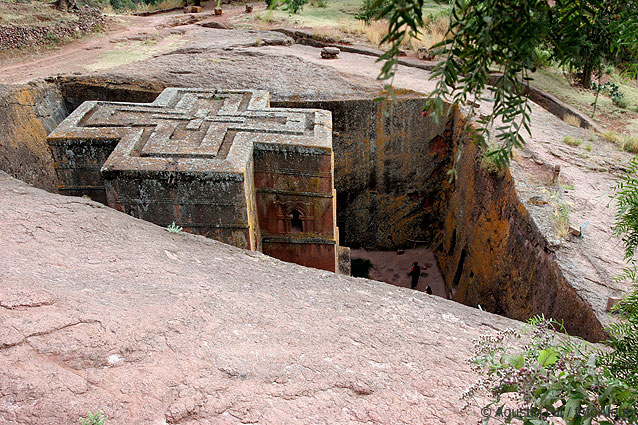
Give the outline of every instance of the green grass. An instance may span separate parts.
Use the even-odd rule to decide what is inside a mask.
[[[100,55],[94,62],[84,65],[84,68],[92,71],[108,69],[119,66],[143,60],[148,58],[163,51],[169,50],[183,45],[187,42],[180,36],[176,35],[172,35],[167,37],[160,43],[155,40],[126,42],[127,43],[118,43],[115,48]]]
[[[555,95],[564,101],[578,106],[584,110],[591,110],[591,105],[595,99],[595,91],[572,87],[570,83],[563,74],[561,70],[553,67],[549,67],[537,70],[532,76],[534,80],[532,84],[541,89],[549,92]],[[638,108],[638,88],[635,84],[625,80],[615,75],[608,76],[611,81],[619,86],[620,92],[624,94],[624,98],[627,103],[627,108],[631,110]],[[601,93],[598,99],[598,109],[606,111],[615,111],[619,109],[612,101],[609,97]]]
[[[568,145],[577,147],[581,145],[583,141],[579,138],[575,138],[570,136],[565,136],[562,140],[562,142]]]
[[[572,86],[561,70],[554,67],[539,69],[533,75],[532,85],[553,95],[591,116],[593,109],[592,105],[595,99],[595,91]],[[607,116],[607,122],[622,122],[625,126],[624,132],[636,134],[638,130],[638,118],[635,114],[638,110],[638,82],[625,80],[614,73],[606,78],[619,86],[619,90],[624,96],[622,105],[626,108],[621,108],[613,103],[610,97],[602,93],[598,97],[596,114],[594,118],[598,118],[602,112]]]
[[[280,10],[261,11],[254,14],[240,17],[237,22],[246,22],[253,19],[280,23],[284,25],[298,25],[310,27],[337,27],[341,22],[348,21],[355,21],[355,16],[359,11],[361,0],[326,0],[326,7],[320,7],[309,4],[304,5],[303,9],[295,15],[291,15],[287,12]]]
[[[494,176],[501,177],[504,175],[504,170],[500,167],[497,158],[497,156],[493,154],[499,149],[498,143],[492,140],[483,148],[481,162],[480,164],[482,169],[488,173]]]
[[[296,14],[292,15],[287,12],[280,10],[261,11],[255,14],[242,16],[236,19],[234,22],[240,25],[248,23],[255,20],[259,21],[276,22],[285,25],[293,25],[313,28],[320,27],[332,27],[337,28],[345,24],[352,24],[356,22],[355,16],[358,14],[363,0],[325,0],[325,7],[314,6],[309,3],[304,5],[302,10]],[[448,7],[430,0],[426,0],[423,7],[424,15],[435,15]]]

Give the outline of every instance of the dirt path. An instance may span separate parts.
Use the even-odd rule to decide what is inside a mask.
[[[23,83],[36,79],[46,78],[59,74],[77,74],[106,69],[145,59],[154,55],[188,44],[192,39],[188,34],[188,30],[193,28],[195,23],[214,17],[212,3],[207,1],[201,14],[187,14],[177,11],[145,17],[126,15],[109,16],[108,21],[108,29],[103,33],[91,35],[56,48],[46,48],[28,53],[6,53],[0,56],[0,83],[9,84]],[[225,6],[225,16],[214,20],[221,22],[227,22],[229,18],[244,11],[243,6]]]
[[[83,65],[90,64],[106,52],[117,48],[117,44],[137,38],[141,40],[148,35],[157,32],[157,27],[169,17],[165,15],[154,17],[121,16],[109,17],[109,29],[105,32],[88,36],[57,48],[51,48],[10,58],[5,56],[1,58],[3,66],[0,67],[1,83],[23,83],[34,79],[45,78],[57,74],[78,72],[83,70]]]

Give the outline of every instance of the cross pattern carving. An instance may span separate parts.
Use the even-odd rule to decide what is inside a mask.
[[[49,136],[49,142],[54,144],[57,139],[74,140],[104,138],[121,140],[102,168],[109,170],[117,169],[216,171],[225,172],[243,170],[254,143],[295,145],[320,148],[330,148],[330,128],[326,128],[325,117],[318,117],[323,111],[295,109],[269,108],[268,92],[255,90],[219,90],[168,88],[151,104],[112,102],[85,102]]]

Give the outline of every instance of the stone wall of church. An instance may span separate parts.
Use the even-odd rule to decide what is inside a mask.
[[[340,231],[340,244],[354,248],[363,247],[369,249],[393,249],[413,246],[413,240],[432,241],[441,227],[440,217],[445,198],[444,186],[447,179],[446,172],[450,163],[451,123],[444,120],[438,123],[430,116],[422,116],[425,98],[410,95],[399,97],[394,101],[376,102],[371,99],[363,99],[309,102],[278,102],[279,106],[327,109],[333,114],[333,146],[335,158],[335,185],[338,209],[337,223]]]
[[[280,259],[336,272],[337,245],[336,214],[336,202],[334,190],[333,165],[332,150],[324,149],[277,145],[261,145],[257,144],[253,154],[255,167],[254,178],[257,212],[262,244],[262,252]]]

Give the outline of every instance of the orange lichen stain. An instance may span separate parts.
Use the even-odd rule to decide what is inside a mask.
[[[510,227],[508,220],[500,217],[500,212],[495,208],[490,208],[482,214],[480,218],[473,224],[472,235],[470,242],[469,249],[472,254],[471,268],[477,275],[486,277],[501,273],[502,269],[494,262],[506,257],[497,253],[505,254],[507,247],[507,241],[509,237]]]
[[[400,88],[393,88],[393,92],[396,97],[405,97],[424,98],[423,94],[416,92],[412,90]],[[386,96],[390,96],[389,90],[384,89],[377,92],[378,97],[379,96]]]
[[[9,112],[13,116],[11,121],[14,125],[9,127],[12,137],[9,137],[8,143],[14,148],[25,146],[39,157],[48,157],[49,153],[46,141],[47,134],[41,123],[33,111],[34,97],[30,88],[22,88],[15,91],[14,97],[16,104],[11,106],[13,110]]]
[[[232,231],[231,237],[229,239],[229,243],[240,248],[244,248],[244,249],[248,247],[248,244],[246,240],[246,236],[244,232],[236,230],[237,231]]]

